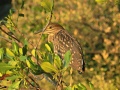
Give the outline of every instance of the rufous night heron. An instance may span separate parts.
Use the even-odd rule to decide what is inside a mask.
[[[77,40],[72,37],[62,26],[56,23],[52,23],[48,24],[43,32],[43,34],[48,34],[48,42],[52,42],[54,47],[54,53],[60,56],[62,60],[64,58],[64,54],[69,50],[71,51],[72,58],[71,59],[70,66],[74,69],[78,71],[80,73],[82,73],[85,69],[85,63],[83,59],[83,57],[82,50],[80,45],[77,41]]]

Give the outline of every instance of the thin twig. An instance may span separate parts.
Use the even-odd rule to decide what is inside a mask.
[[[29,76],[29,78],[37,85],[37,89],[38,88],[41,90],[39,85],[33,78]]]
[[[29,84],[33,87],[36,88],[29,80],[26,79],[26,80],[28,83]],[[36,90],[37,90],[38,89],[36,89]]]
[[[17,38],[12,35],[9,34],[0,27],[1,31],[5,33],[5,34],[9,36],[18,42],[20,42]]]
[[[41,35],[40,35],[38,44],[36,45],[35,49],[37,49],[39,44],[40,44],[40,40],[42,36],[42,35],[46,29],[47,27],[51,22],[53,13],[54,5],[54,0],[53,1],[53,3],[51,12],[49,20],[45,27],[44,27],[42,31],[39,31],[34,34],[38,34],[40,32]]]
[[[16,31],[20,32],[18,33],[23,35],[21,36],[24,36],[17,27],[17,23],[16,25],[11,18],[10,16],[10,19],[16,30]],[[8,27],[4,24],[6,27],[6,28]],[[18,21],[17,20],[17,22],[18,22]]]

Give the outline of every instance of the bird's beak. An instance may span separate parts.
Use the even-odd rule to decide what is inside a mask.
[[[41,30],[37,30],[39,31],[35,32],[35,34],[42,33],[42,35],[45,31],[48,25],[48,24]]]
[[[43,30],[38,30],[38,31],[33,34],[36,34],[43,32],[41,31]]]
[[[39,34],[40,33],[41,34],[42,32],[43,34],[46,28],[41,29],[43,30],[37,30],[39,31],[35,32],[35,34]]]

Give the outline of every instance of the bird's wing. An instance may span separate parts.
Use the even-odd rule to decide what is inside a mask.
[[[58,32],[54,37],[54,43],[53,41],[54,47],[54,51],[57,55],[58,54],[63,60],[65,52],[68,52],[66,51],[70,50],[72,54],[71,66],[81,72],[84,71],[84,63],[82,50],[80,44],[76,41],[78,40],[75,40],[71,35],[70,37],[69,33],[64,30],[62,30]]]
[[[74,66],[72,67],[78,68],[78,71],[83,72],[81,71],[85,71],[85,63],[83,57],[83,53],[80,43],[68,33],[69,32],[64,31],[71,39],[72,40],[74,45],[72,47],[72,55],[73,53],[72,58],[74,58],[73,61],[75,63],[71,64]]]

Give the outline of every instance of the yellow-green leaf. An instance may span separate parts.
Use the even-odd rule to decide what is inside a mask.
[[[48,51],[51,51],[51,49],[49,45],[47,44],[45,44],[45,48],[46,47]]]
[[[16,67],[16,66],[18,63],[18,61],[10,60],[8,64],[12,66]]]
[[[104,3],[108,0],[94,0],[98,3]]]
[[[2,59],[4,54],[4,52],[3,48],[0,48],[0,59]]]
[[[14,51],[18,56],[18,45],[14,42],[13,43]]]
[[[0,77],[2,77],[2,73],[0,73]]]
[[[22,48],[19,48],[19,52],[22,56],[23,54],[23,52]]]
[[[13,52],[8,48],[6,48],[6,51],[7,55],[14,57],[15,56]]]
[[[14,67],[5,63],[0,63],[0,72],[5,73],[6,71],[11,69],[14,68]]]
[[[69,65],[71,58],[71,53],[69,49],[65,54],[64,57],[64,67],[66,67],[66,69]]]
[[[57,55],[56,54],[54,61],[55,66],[59,69],[61,68],[61,60],[59,56]]]
[[[35,50],[34,48],[31,52],[31,53],[35,58]]]
[[[21,81],[16,81],[18,82],[14,82],[8,89],[9,90],[14,90],[18,89]]]
[[[46,11],[51,12],[53,4],[53,0],[42,0],[40,4],[43,8],[45,8]]]
[[[41,67],[45,72],[50,73],[55,72],[56,74],[57,70],[51,63],[47,62],[43,62],[41,65]]]
[[[27,60],[26,59],[26,63],[29,68],[31,67],[29,66],[31,66],[29,61]]]

